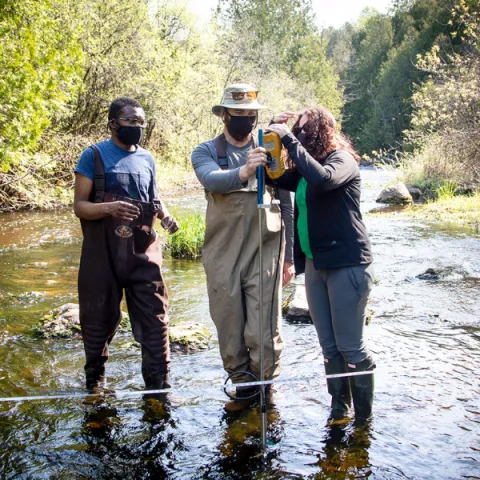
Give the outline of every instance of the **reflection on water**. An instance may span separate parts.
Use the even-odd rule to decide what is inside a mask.
[[[478,369],[480,358],[480,238],[455,230],[381,216],[365,217],[373,242],[379,284],[373,289],[371,305],[376,314],[366,332],[377,362],[374,419],[366,428],[327,425],[329,406],[320,351],[313,326],[284,323],[284,335],[287,345],[282,361],[282,373],[268,406],[268,451],[260,453],[260,415],[258,405],[235,416],[226,416],[223,409],[227,399],[221,388],[225,377],[215,339],[209,350],[189,355],[172,353],[172,392],[163,398],[113,397],[0,404],[1,478],[36,478],[303,479],[377,478],[382,479],[452,479],[480,477],[480,411]],[[79,223],[68,210],[56,214],[35,212],[0,215],[0,397],[83,392],[83,348],[80,340],[37,340],[25,333],[52,307],[76,300],[76,279],[80,246]],[[209,317],[204,274],[201,262],[165,259],[165,275],[172,299],[171,317],[174,322],[193,321],[213,330]],[[129,338],[118,334],[113,343],[107,369],[107,388],[114,391],[143,389],[138,349],[127,347]],[[374,201],[380,188],[388,179],[388,173],[364,169],[363,212],[379,206]],[[205,208],[202,192],[188,198],[171,199],[177,209]],[[431,281],[417,278],[429,268],[449,272],[446,276]],[[305,381],[281,383],[283,379],[300,378]]]
[[[319,460],[317,464],[320,468],[321,473],[315,475],[314,479],[322,479],[326,478],[330,479],[357,478],[366,478],[370,476],[372,472],[369,461],[369,448],[371,444],[371,439],[370,424],[355,429],[350,426],[334,425],[327,427],[323,449],[319,454]]]

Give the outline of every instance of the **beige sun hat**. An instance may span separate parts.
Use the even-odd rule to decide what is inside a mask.
[[[230,85],[225,88],[221,102],[221,103],[212,107],[212,113],[217,116],[221,116],[221,107],[228,108],[255,110],[267,108],[260,104],[257,99],[259,91],[254,87],[252,85],[239,83]]]

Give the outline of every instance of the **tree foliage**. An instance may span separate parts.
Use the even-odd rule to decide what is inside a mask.
[[[343,111],[345,130],[355,141],[362,152],[367,153],[374,149],[400,148],[403,140],[403,131],[409,127],[412,108],[412,96],[415,85],[420,84],[426,77],[425,73],[415,65],[417,55],[426,53],[440,35],[448,35],[452,28],[448,25],[450,0],[398,0],[393,3],[393,11],[388,14],[381,14],[371,9],[365,10],[357,23],[348,31],[332,36],[328,52],[332,55],[342,49],[348,52],[350,60],[348,66],[342,65],[342,80],[346,93]],[[351,38],[351,51],[346,50],[344,43],[347,37]]]
[[[357,22],[321,31],[316,27],[311,0],[218,0],[217,14],[206,29],[197,25],[184,0],[21,0],[0,0],[0,209],[54,203],[44,197],[65,199],[65,188],[72,184],[72,168],[83,148],[107,136],[106,113],[111,100],[123,94],[138,99],[145,108],[148,122],[143,144],[153,151],[158,161],[174,166],[189,166],[189,154],[194,146],[216,134],[223,126],[210,110],[220,99],[225,84],[242,81],[255,84],[261,91],[260,101],[270,108],[261,112],[260,126],[269,120],[275,112],[287,109],[295,111],[316,104],[324,105],[342,118],[342,126],[362,152],[383,148],[413,149],[433,158],[432,152],[443,152],[449,176],[455,171],[454,152],[460,150],[473,161],[462,163],[470,181],[478,179],[477,155],[479,103],[478,0],[394,0],[388,15],[366,9]]]
[[[322,104],[338,114],[342,105],[342,98],[338,75],[331,61],[327,58],[326,51],[328,44],[316,27],[311,0],[219,0],[219,19],[227,30],[223,38],[224,61],[229,64],[230,72],[228,80],[256,77],[264,89],[275,92],[280,81],[295,84],[293,94],[295,110],[315,103]]]
[[[348,79],[346,87],[346,93],[348,100],[343,110],[344,120],[344,129],[361,148],[364,137],[369,133],[365,131],[365,126],[375,113],[379,106],[376,100],[376,82],[382,65],[387,60],[387,56],[392,46],[393,32],[390,18],[371,10],[365,10],[352,37],[352,44],[354,53],[351,64],[344,74]]]
[[[427,75],[427,80],[417,88],[412,98],[414,108],[410,129],[407,133],[407,139],[415,146],[418,153],[410,162],[410,172],[422,171],[425,176],[439,179],[467,189],[478,187],[480,183],[480,115],[480,11],[477,3],[460,0],[452,9],[449,24],[453,27],[452,37],[461,42],[459,48],[454,48],[448,38],[439,37],[429,52],[417,57],[417,66]]]
[[[24,0],[20,2],[13,0],[3,0],[0,5],[0,36],[2,40],[0,44],[0,171],[6,172],[15,164],[21,161],[22,155],[33,151],[45,129],[49,126],[54,113],[68,114],[68,103],[80,85],[83,54],[78,42],[78,20],[68,15],[71,2],[51,0]]]

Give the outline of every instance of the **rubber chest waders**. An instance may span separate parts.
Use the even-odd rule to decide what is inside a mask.
[[[258,380],[263,372],[265,378],[274,378],[278,375],[283,343],[280,333],[281,288],[277,273],[282,271],[284,242],[280,241],[283,234],[280,206],[276,204],[262,216],[261,236],[262,240],[263,268],[259,264],[259,215],[257,201],[257,191],[245,187],[239,191],[223,194],[207,192],[206,232],[202,256],[206,274],[211,317],[217,329],[220,351],[224,367],[234,383],[252,382],[252,373]],[[217,137],[219,143],[216,147],[220,169],[228,169],[228,162],[224,146],[226,142],[221,137]],[[263,311],[264,318],[272,318],[274,322],[259,322],[259,310]],[[260,306],[259,291],[260,279],[263,286],[263,302]],[[265,203],[269,203],[271,192],[268,188],[265,193]],[[259,330],[263,326],[263,345],[260,341]],[[265,365],[260,367],[262,351]],[[247,374],[236,372],[252,372]]]
[[[131,222],[123,222],[113,216],[91,221],[81,220],[84,237],[80,262],[78,285],[80,312],[80,321],[86,357],[85,371],[93,371],[99,374],[103,374],[108,356],[108,347],[121,320],[120,304],[124,289],[134,337],[142,346],[142,372],[145,382],[149,381],[157,375],[168,372],[169,362],[168,316],[166,311],[168,302],[167,291],[161,270],[162,260],[162,251],[160,242],[153,228],[160,207],[157,201],[148,203],[112,195],[105,192],[104,166],[98,151],[94,149],[95,167],[95,190],[91,200],[97,203],[121,200],[136,205],[140,211],[139,217]]]

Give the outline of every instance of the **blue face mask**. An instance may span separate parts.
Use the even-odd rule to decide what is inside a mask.
[[[122,143],[128,146],[135,145],[139,144],[143,136],[144,131],[144,127],[136,126],[118,126],[115,131],[118,138]]]

